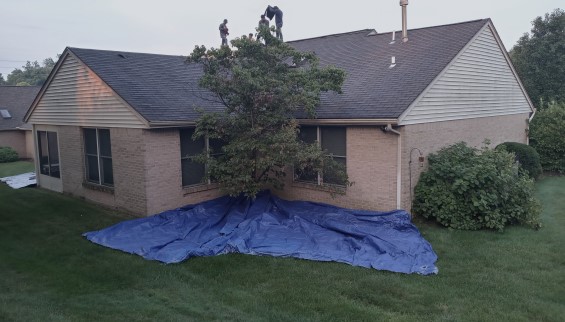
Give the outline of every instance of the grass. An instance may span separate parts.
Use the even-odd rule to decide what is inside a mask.
[[[27,161],[19,161],[15,162],[5,163],[0,163],[0,178],[34,171],[34,166],[33,162]]]
[[[330,320],[467,321],[561,321],[565,315],[565,212],[565,177],[549,177],[539,181],[537,192],[545,207],[543,215],[544,226],[540,232],[517,226],[500,233],[487,231],[475,232],[452,231],[423,222],[416,223],[439,255],[439,276],[405,275],[354,267],[337,263],[323,263],[287,258],[275,258],[233,254],[207,258],[194,258],[180,264],[166,265],[92,244],[80,236],[84,232],[102,228],[125,219],[110,212],[76,199],[36,188],[13,190],[0,184],[0,320],[35,321],[93,320],[98,321],[160,320],[173,321],[231,320],[240,321],[325,321]]]

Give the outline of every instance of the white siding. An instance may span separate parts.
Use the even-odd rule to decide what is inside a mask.
[[[82,64],[72,55],[68,55],[54,76],[32,112],[28,122],[36,124],[70,125],[79,126],[106,127],[120,127],[137,128],[146,127],[144,121],[125,103],[96,75]]]
[[[491,28],[487,25],[471,43],[448,67],[411,107],[401,121],[401,125],[474,118],[516,114],[530,112],[530,105],[493,34]]]

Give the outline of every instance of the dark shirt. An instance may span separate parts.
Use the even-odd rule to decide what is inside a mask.
[[[228,34],[228,29],[225,23],[221,23],[219,27],[221,37],[224,37],[228,35],[229,33]]]
[[[278,7],[276,8],[272,7],[269,5],[266,10],[265,13],[265,14],[268,18],[272,20],[273,16],[275,18],[275,22],[277,27],[279,28],[282,27],[283,23],[283,12]]]

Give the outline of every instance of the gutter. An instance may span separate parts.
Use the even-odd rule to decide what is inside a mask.
[[[395,130],[392,128],[392,124],[388,123],[383,129],[383,131],[388,132],[394,133],[398,136],[397,153],[397,195],[396,200],[397,198],[397,203],[396,207],[397,209],[401,209],[401,191],[402,193],[401,186],[401,167],[402,145],[401,134],[399,131]]]
[[[398,119],[298,119],[298,123],[301,125],[383,125],[392,124],[397,125]]]

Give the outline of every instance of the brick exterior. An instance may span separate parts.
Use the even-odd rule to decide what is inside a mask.
[[[283,198],[294,200],[300,199],[326,203],[351,208],[388,210],[396,207],[396,175],[397,153],[397,135],[385,133],[378,127],[348,127],[346,132],[347,152],[347,169],[350,181],[354,182],[353,186],[346,188],[346,195],[339,195],[334,198],[327,192],[321,191],[314,185],[306,185],[298,183],[293,183],[291,177],[287,180],[284,191],[274,191]]]
[[[529,113],[512,115],[480,118],[461,120],[409,125],[400,129],[403,139],[402,168],[402,209],[411,210],[410,193],[410,175],[409,171],[410,151],[414,148],[418,148],[426,157],[431,153],[436,152],[443,147],[462,141],[466,141],[469,146],[481,147],[484,140],[488,138],[491,142],[490,148],[494,148],[499,144],[507,141],[523,143],[527,143],[527,122]],[[422,168],[418,165],[418,154],[416,150],[412,154],[412,188],[416,185],[421,172],[427,168],[427,157]]]
[[[219,191],[211,186],[203,185],[198,187],[184,188],[181,185],[180,140],[178,129],[152,130],[114,128],[110,129],[114,183],[114,188],[100,188],[93,184],[85,183],[85,173],[84,142],[82,128],[73,126],[57,126],[49,129],[58,133],[60,161],[61,167],[61,179],[64,193],[85,199],[121,211],[137,215],[151,215],[168,209],[215,198],[221,195]]]
[[[166,210],[218,197],[221,193],[210,184],[183,188],[181,181],[180,141],[178,129],[143,130],[110,128],[115,188],[101,191],[85,183],[83,133],[80,127],[70,126],[57,126],[63,192],[120,210],[139,215],[150,215]],[[360,209],[389,210],[396,208],[398,135],[390,132],[385,133],[377,126],[347,127],[346,137],[347,145],[347,167],[349,176],[354,185],[347,188],[345,195],[332,196],[315,185],[294,182],[289,177],[284,191],[274,191],[281,197],[292,200],[301,199]],[[491,139],[492,147],[506,141],[526,143],[526,126],[527,114],[411,125],[400,127],[402,142],[402,208],[410,210],[410,177],[409,171],[410,151],[414,148],[420,149],[425,156],[455,142],[464,141],[473,146],[480,146],[485,138]],[[412,188],[416,183],[422,170],[418,165],[417,152],[412,154]]]

